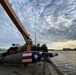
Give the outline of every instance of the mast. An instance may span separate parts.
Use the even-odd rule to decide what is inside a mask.
[[[36,32],[35,34],[35,46],[36,44]]]

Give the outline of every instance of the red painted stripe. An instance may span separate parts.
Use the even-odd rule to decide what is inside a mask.
[[[30,59],[31,58],[32,60],[32,56],[24,56],[23,55],[22,60],[25,59]]]

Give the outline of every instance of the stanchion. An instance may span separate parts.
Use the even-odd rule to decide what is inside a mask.
[[[43,75],[45,74],[45,66],[46,60],[45,51],[44,54],[43,59],[44,57],[43,64]]]
[[[49,72],[49,75],[51,75],[50,70],[48,66],[47,58],[45,54],[45,51],[44,54],[43,59],[44,57],[43,64],[43,71],[42,75],[45,75],[46,71],[45,68],[46,70],[46,65]]]
[[[47,61],[46,60],[46,65],[48,69],[49,73],[49,75],[51,75],[50,69],[49,69]]]

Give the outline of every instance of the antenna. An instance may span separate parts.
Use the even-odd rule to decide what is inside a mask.
[[[35,34],[35,46],[36,44],[36,32]]]

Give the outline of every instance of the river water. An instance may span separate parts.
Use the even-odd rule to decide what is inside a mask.
[[[58,56],[51,58],[52,61],[57,65],[60,70],[68,75],[76,75],[76,51],[55,51],[53,52],[58,53]]]

